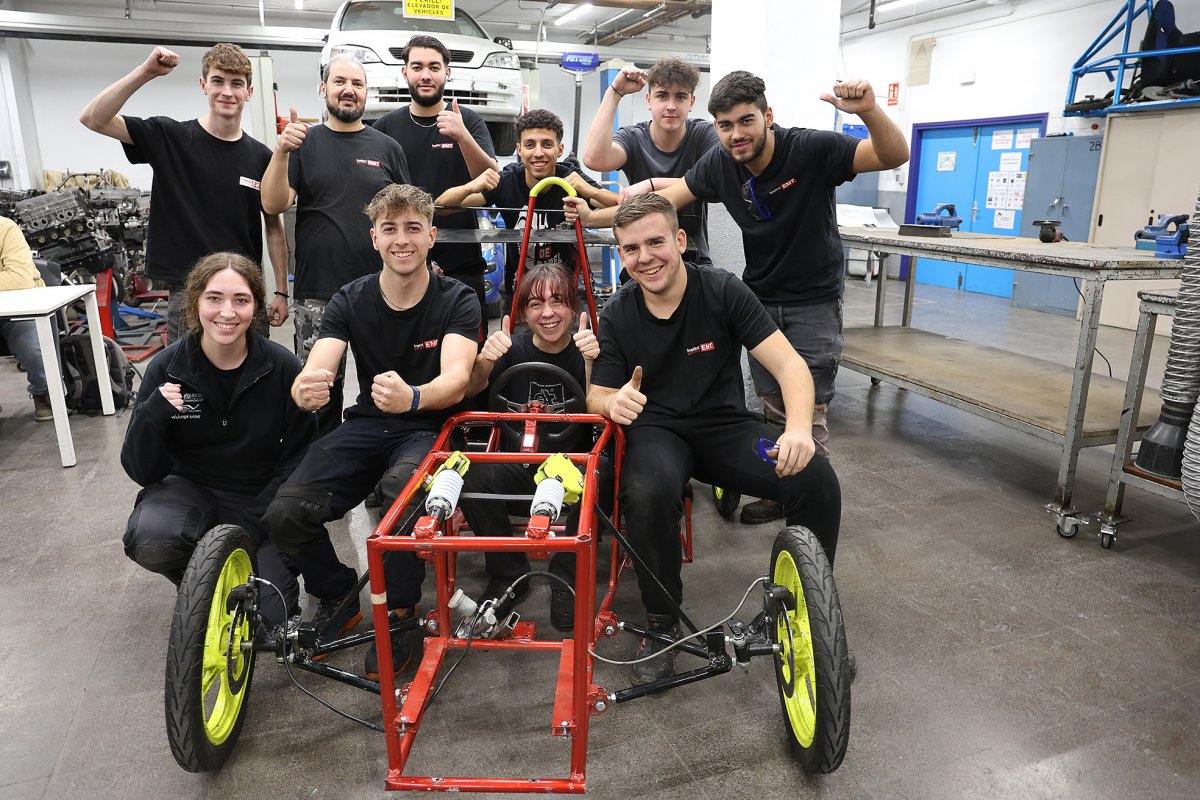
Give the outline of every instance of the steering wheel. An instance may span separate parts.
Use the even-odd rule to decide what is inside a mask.
[[[532,379],[536,374],[562,384],[567,396],[563,402],[543,405],[547,413],[583,413],[586,409],[586,395],[579,383],[572,375],[561,368],[545,362],[525,362],[508,368],[500,375],[491,381],[488,398],[488,409],[493,412],[524,412],[527,408],[527,402],[513,402],[501,392],[518,378]],[[573,437],[580,423],[558,423],[559,431],[547,431],[544,436],[546,441],[554,443]],[[524,422],[505,421],[499,423],[502,429],[519,441],[524,433]]]

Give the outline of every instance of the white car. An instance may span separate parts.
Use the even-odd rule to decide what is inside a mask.
[[[456,8],[454,21],[404,17],[404,0],[348,0],[335,13],[321,56],[322,69],[333,55],[351,53],[363,62],[367,75],[368,91],[364,119],[369,122],[410,103],[410,92],[402,74],[401,52],[412,34],[426,33],[437,37],[451,52],[450,76],[443,96],[449,103],[455,100],[477,112],[487,123],[498,155],[510,155],[515,147],[515,120],[523,109],[523,83],[518,56],[507,47],[492,40],[472,17]]]

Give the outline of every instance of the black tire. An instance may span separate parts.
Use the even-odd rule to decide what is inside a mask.
[[[515,122],[488,122],[487,126],[492,139],[495,153],[500,159],[514,154],[517,141],[517,135]]]
[[[772,582],[790,589],[796,603],[789,609],[777,605],[773,610],[770,631],[772,641],[783,647],[775,659],[777,682],[787,737],[794,756],[807,774],[831,773],[839,767],[845,755],[850,731],[851,692],[847,645],[839,599],[831,568],[821,545],[810,531],[800,526],[791,526],[780,532],[773,544],[770,573]],[[797,680],[798,673],[805,679],[802,687]]]
[[[180,584],[171,626],[165,677],[165,710],[167,734],[173,755],[181,767],[190,772],[207,772],[218,768],[226,761],[236,744],[244,719],[254,668],[255,650],[241,647],[241,642],[253,642],[256,613],[246,613],[243,603],[229,604],[229,592],[257,568],[251,538],[241,527],[221,524],[205,534],[194,552]],[[214,649],[224,654],[222,669],[205,671],[205,652]]]
[[[503,300],[497,300],[496,302],[487,304],[486,308],[487,318],[490,319],[500,319],[503,315]]]
[[[740,504],[742,497],[740,493],[721,488],[722,487],[712,486],[712,496],[716,509],[721,516],[726,519],[731,519],[736,512]]]

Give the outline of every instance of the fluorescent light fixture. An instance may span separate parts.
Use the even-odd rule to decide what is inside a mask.
[[[875,10],[877,14],[886,11],[908,7],[915,6],[918,0],[890,0],[876,6]]]
[[[554,25],[559,26],[578,19],[593,9],[593,5],[589,1],[576,6],[571,10],[556,19]]]
[[[644,13],[642,16],[644,18],[648,18],[666,9],[665,3],[659,3],[657,6]]]
[[[304,4],[304,0],[295,0],[294,6],[297,11],[303,10]]]
[[[613,23],[636,10],[635,8],[630,8],[615,15],[610,18],[599,23],[599,26],[605,26]]]

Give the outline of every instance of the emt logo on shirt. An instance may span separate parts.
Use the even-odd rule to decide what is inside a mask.
[[[436,339],[425,340],[420,342],[414,343],[413,347],[414,351],[429,349],[435,349],[438,345],[440,339]]]
[[[778,187],[769,191],[767,195],[773,195],[778,192],[789,188],[795,184],[797,179],[793,177],[778,186]]]
[[[444,142],[440,143],[433,143],[430,148],[437,149],[446,149],[453,150],[455,145],[454,142]]]
[[[360,158],[356,160],[356,164],[369,166],[374,167],[380,167],[381,163],[377,160],[369,159],[364,159]]]
[[[698,353],[715,351],[715,344],[711,341],[686,348],[686,354],[690,356]]]

